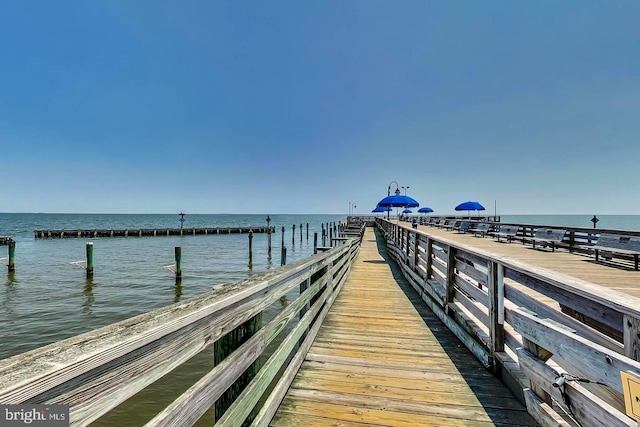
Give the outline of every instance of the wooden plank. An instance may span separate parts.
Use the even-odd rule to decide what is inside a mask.
[[[624,333],[623,337],[624,343],[624,355],[636,361],[640,360],[640,319],[625,315],[623,323],[624,327]]]
[[[572,427],[546,403],[539,398],[532,390],[527,388],[524,392],[528,412],[544,427]]]

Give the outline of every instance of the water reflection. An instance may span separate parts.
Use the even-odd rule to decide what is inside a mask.
[[[174,288],[174,295],[175,293],[174,303],[175,303],[179,302],[183,292],[182,284],[182,280],[177,278],[176,279],[176,280]]]
[[[83,294],[86,299],[82,305],[83,309],[82,310],[83,314],[88,315],[94,314],[92,308],[95,303],[95,298],[93,292],[94,285],[92,277],[87,277],[85,283],[83,290]]]

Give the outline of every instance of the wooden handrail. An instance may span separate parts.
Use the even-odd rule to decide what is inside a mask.
[[[59,403],[70,404],[71,425],[87,425],[212,344],[262,313],[266,308],[294,290],[300,289],[300,295],[271,321],[266,324],[182,396],[155,418],[149,425],[184,425],[195,421],[227,388],[235,382],[289,323],[297,322],[259,373],[240,409],[232,408],[227,417],[242,418],[252,411],[265,390],[264,383],[269,384],[291,355],[299,340],[312,339],[316,324],[322,320],[343,283],[360,247],[360,238],[351,238],[328,251],[237,283],[222,286],[202,295],[0,361],[0,400],[3,404],[34,403]],[[297,350],[304,351],[304,345]]]
[[[603,419],[608,420],[610,426],[635,426],[636,422],[625,415],[620,371],[640,373],[640,334],[640,299],[550,270],[533,266],[509,257],[462,245],[454,241],[411,228],[409,224],[398,224],[378,218],[376,222],[386,235],[389,253],[399,265],[404,275],[434,312],[488,368],[501,375],[511,376],[510,384],[516,384],[521,367],[530,380],[530,390],[526,383],[512,389],[527,401],[531,414],[544,424],[552,421],[543,418],[553,412],[550,402],[556,394],[545,391],[550,384],[535,383],[542,378],[540,364],[555,372],[559,369],[571,377],[587,379],[592,382],[571,389],[571,393],[582,393],[575,401],[590,402],[591,409],[580,408],[574,415],[583,426],[599,426]],[[579,321],[561,311],[558,305],[565,305],[598,322],[601,327]],[[534,355],[538,362],[518,366],[516,354]],[[570,412],[566,402],[555,402]],[[543,411],[537,405],[547,405]],[[603,415],[593,416],[598,411]]]

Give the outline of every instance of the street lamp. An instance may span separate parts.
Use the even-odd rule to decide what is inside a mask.
[[[409,190],[410,186],[402,186],[401,188],[405,189],[404,190],[404,194],[406,197],[407,190],[408,188]]]
[[[390,196],[391,188],[391,184],[395,183],[396,184],[396,188],[395,193],[397,196],[400,192],[400,191],[398,187],[398,183],[396,181],[392,181],[389,183],[388,190],[388,196]]]
[[[356,207],[356,206],[355,202],[351,202],[350,200],[349,205],[349,216],[352,216]]]

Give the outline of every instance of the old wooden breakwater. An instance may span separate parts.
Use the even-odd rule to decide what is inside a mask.
[[[275,227],[255,226],[257,227],[235,227],[213,228],[167,228],[163,229],[159,228],[146,229],[83,229],[57,230],[34,230],[34,236],[36,239],[57,238],[84,238],[111,237],[146,237],[169,236],[203,235],[216,234],[246,234],[250,232],[257,233],[275,233]]]

